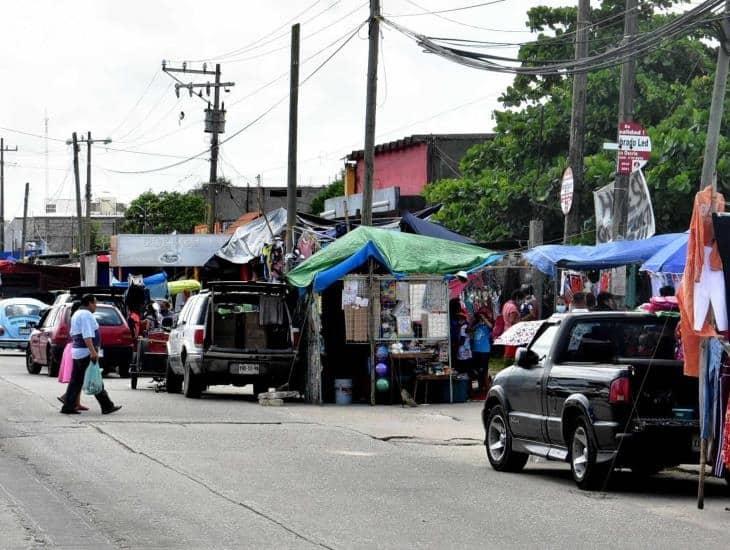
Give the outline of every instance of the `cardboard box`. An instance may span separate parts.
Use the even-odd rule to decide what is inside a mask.
[[[345,307],[344,309],[346,332],[346,337],[347,341],[356,342],[364,342],[368,341],[368,308],[359,308]]]

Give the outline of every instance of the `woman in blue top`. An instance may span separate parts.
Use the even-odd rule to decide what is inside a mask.
[[[492,330],[494,325],[491,312],[488,308],[481,308],[476,314],[473,327],[472,348],[474,370],[476,371],[479,388],[480,393],[485,394],[488,390],[491,384],[491,379],[489,373],[489,363],[491,350]]]

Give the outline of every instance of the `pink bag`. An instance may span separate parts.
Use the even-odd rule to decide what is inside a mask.
[[[68,343],[65,347],[63,353],[59,369],[58,381],[61,383],[69,383],[71,379],[72,369],[73,371],[72,343]]]

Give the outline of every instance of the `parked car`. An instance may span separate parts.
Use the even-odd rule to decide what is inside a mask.
[[[25,350],[28,346],[29,337],[32,330],[40,319],[43,312],[50,307],[46,304],[34,298],[8,298],[0,301],[0,348],[7,349],[18,349]]]
[[[520,471],[525,465],[529,455],[569,462],[574,480],[581,489],[601,488],[614,467],[629,467],[638,474],[648,475],[681,463],[697,463],[699,449],[698,380],[683,375],[683,363],[675,359],[675,320],[642,313],[594,312],[545,321],[528,348],[518,350],[516,364],[500,372],[488,394],[483,411],[487,457],[493,468],[499,471]]]
[[[182,310],[168,340],[168,362],[166,372],[167,391],[173,393],[183,391],[186,397],[198,397],[210,385],[229,385],[244,386],[252,383],[256,394],[287,381],[296,357],[296,352],[292,344],[286,286],[281,284],[242,282],[210,283],[210,288],[190,298]]]
[[[106,304],[114,306],[120,310],[126,316],[126,308],[124,298],[125,288],[115,287],[109,287],[90,286],[86,287],[74,287],[66,291],[57,293],[53,306],[69,303],[80,300],[85,294],[93,294],[96,298],[98,304]]]
[[[64,347],[69,340],[70,321],[73,304],[68,302],[55,305],[46,312],[30,336],[30,342],[26,354],[26,365],[29,373],[38,375],[43,367],[48,367],[48,376],[57,376]],[[117,369],[121,377],[127,377],[134,347],[131,333],[121,312],[113,305],[99,303],[94,315],[100,326],[102,357],[100,362],[105,374]]]

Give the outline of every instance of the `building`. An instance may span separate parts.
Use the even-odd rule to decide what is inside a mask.
[[[244,214],[252,212],[270,212],[278,208],[287,208],[287,187],[265,187],[249,186],[245,187],[221,186],[216,203],[216,219],[220,221],[222,231],[224,231]],[[297,211],[309,213],[312,201],[323,189],[323,187],[299,186],[297,190]],[[207,197],[207,185],[197,191]],[[203,226],[196,228],[196,232],[207,232]]]
[[[46,200],[44,205],[45,215],[29,216],[27,220],[26,253],[31,255],[68,254],[78,251],[78,221],[75,199]],[[92,199],[91,208],[92,233],[102,242],[108,243],[112,235],[117,234],[127,206],[110,195],[105,195]],[[21,257],[23,217],[18,217],[5,224],[5,252],[13,252],[16,257]],[[85,202],[82,200],[82,216],[86,214]]]
[[[374,190],[399,186],[401,198],[420,195],[427,184],[441,179],[462,177],[458,165],[469,148],[494,138],[494,134],[481,133],[477,134],[442,134],[414,135],[395,141],[376,145],[374,163]],[[364,151],[358,150],[347,155],[348,173],[347,182],[349,195],[363,192],[364,179]]]

